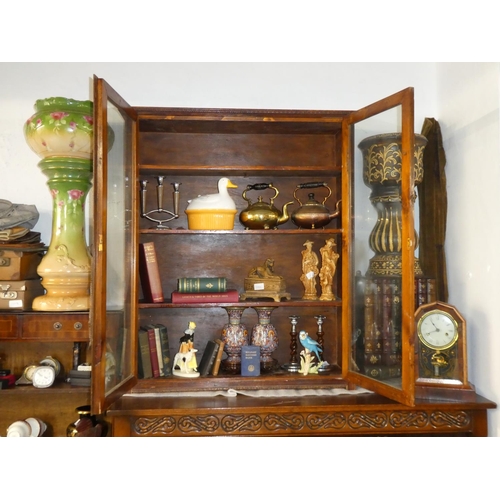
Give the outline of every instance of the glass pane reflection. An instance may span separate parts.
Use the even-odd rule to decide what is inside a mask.
[[[351,358],[351,369],[383,383],[400,388],[402,372],[401,360],[402,308],[401,279],[402,247],[401,180],[401,109],[397,107],[356,124],[354,137],[355,155],[353,197],[353,213],[354,281],[352,285],[355,296],[355,311],[353,340],[354,352]]]
[[[130,280],[132,265],[130,258],[130,252],[125,251],[132,246],[131,221],[131,205],[132,195],[129,181],[131,174],[131,156],[126,146],[130,141],[126,140],[130,133],[128,121],[112,103],[108,103],[108,125],[114,133],[113,143],[108,152],[107,214],[106,269],[106,307],[107,313],[106,326],[106,349],[105,390],[106,394],[131,375],[130,359],[131,305],[131,294]]]

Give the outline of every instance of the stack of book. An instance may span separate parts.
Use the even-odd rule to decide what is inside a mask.
[[[177,290],[171,293],[171,299],[173,304],[208,303],[231,303],[239,301],[239,292],[235,289],[227,289],[227,280],[223,277],[186,277],[178,279],[178,283]]]
[[[168,335],[166,326],[162,324],[150,324],[139,328],[138,337],[139,346],[138,353],[138,364],[139,378],[152,378],[165,377],[170,375],[172,369],[170,355]]]
[[[76,369],[70,369],[68,378],[71,386],[74,387],[80,386],[85,387],[91,387],[91,366],[81,366]]]
[[[210,375],[210,374],[214,376],[218,375],[222,359],[223,352],[224,346],[224,342],[219,339],[214,340],[216,341],[209,340],[206,346],[199,364],[198,365],[198,371],[202,377]]]

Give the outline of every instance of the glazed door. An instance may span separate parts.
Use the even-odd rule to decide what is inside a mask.
[[[413,340],[414,330],[414,276],[419,274],[418,261],[415,256],[417,238],[414,229],[415,182],[422,179],[421,158],[424,149],[415,145],[414,130],[413,88],[409,88],[348,115],[343,124],[343,153],[344,177],[342,199],[351,201],[343,205],[343,227],[345,231],[343,289],[349,291],[349,300],[344,304],[343,315],[345,327],[343,333],[343,376],[355,384],[405,404],[414,405],[414,381],[412,376],[414,360]]]
[[[135,149],[137,134],[136,112],[102,79],[94,77],[94,152],[93,263],[91,313],[91,329],[93,368],[92,395],[92,410],[94,414],[103,413],[110,404],[136,383],[136,344],[136,306],[137,302],[136,287],[137,272],[135,268],[136,252],[137,197],[135,193],[136,164]]]

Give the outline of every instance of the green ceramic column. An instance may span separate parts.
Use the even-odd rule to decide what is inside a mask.
[[[93,122],[91,101],[78,101],[61,97],[55,97],[36,101],[34,114],[26,123],[24,127],[25,138],[29,146],[42,160],[37,164],[48,180],[47,184],[53,201],[53,216],[51,240],[48,250],[37,270],[47,294],[35,298],[32,309],[42,311],[80,311],[89,309],[89,299],[91,260],[85,237],[85,201],[92,184],[92,156]]]

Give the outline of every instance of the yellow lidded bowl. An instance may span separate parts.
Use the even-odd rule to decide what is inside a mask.
[[[188,218],[188,228],[192,230],[232,230],[234,227],[234,221],[237,210],[235,209],[193,209],[191,210],[186,210],[185,212]]]

